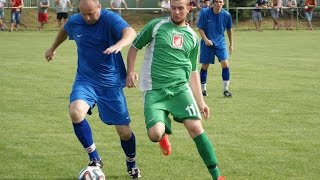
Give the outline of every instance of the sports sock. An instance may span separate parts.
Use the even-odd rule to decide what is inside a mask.
[[[213,146],[211,142],[205,132],[194,138],[198,151],[201,157],[208,169],[213,178],[213,179],[217,179],[220,175],[220,171],[217,166],[217,159],[214,151]]]
[[[94,143],[93,142],[92,134],[90,126],[87,120],[85,118],[83,121],[77,124],[73,124],[74,130],[75,133],[81,143],[86,150],[89,156],[90,160],[95,161],[97,161],[101,159],[97,151]]]
[[[200,78],[201,84],[206,84],[207,80],[207,78],[208,70],[205,70],[201,68],[200,73]]]
[[[124,152],[127,158],[126,162],[127,164],[127,169],[130,170],[136,166],[135,155],[136,157],[136,142],[134,133],[132,131],[132,135],[131,138],[127,141],[121,140],[121,145]]]
[[[230,78],[230,74],[229,67],[225,68],[222,68],[222,72],[223,86],[224,91],[228,90],[229,82]]]

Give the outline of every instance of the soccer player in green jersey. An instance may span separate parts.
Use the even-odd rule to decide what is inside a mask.
[[[199,37],[186,22],[186,17],[191,8],[190,5],[190,0],[171,0],[170,17],[160,18],[155,19],[149,22],[137,36],[129,50],[127,60],[127,88],[136,87],[135,83],[138,79],[138,76],[134,69],[134,65],[138,50],[146,46],[146,50],[141,72],[140,88],[144,93],[144,109],[145,121],[148,134],[150,140],[159,143],[164,155],[170,155],[171,151],[171,144],[169,143],[168,134],[171,134],[171,121],[168,114],[171,114],[174,120],[183,124],[194,141],[200,155],[208,169],[214,180],[221,180],[223,178],[217,165],[217,159],[212,144],[202,126],[201,119],[201,112],[205,119],[209,117],[209,108],[204,101],[202,94],[198,70]]]

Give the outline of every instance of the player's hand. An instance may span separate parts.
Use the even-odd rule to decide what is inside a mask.
[[[53,60],[54,54],[55,56],[55,51],[54,51],[50,48],[46,50],[48,51],[45,52],[45,57],[48,62],[52,60]]]
[[[204,41],[207,46],[213,46],[213,42],[210,40],[206,40]]]
[[[229,46],[229,54],[232,54],[233,50],[233,46]]]
[[[127,74],[126,81],[126,85],[128,88],[132,88],[136,87],[136,83],[138,80],[138,74],[135,72],[128,72]]]
[[[116,45],[112,45],[114,46],[111,46],[104,51],[102,52],[105,54],[117,53],[121,51],[122,49],[123,48]]]
[[[206,120],[209,118],[210,114],[210,110],[208,106],[204,103],[200,105],[199,104],[199,108],[201,113]]]

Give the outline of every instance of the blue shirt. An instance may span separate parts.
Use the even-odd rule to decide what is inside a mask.
[[[101,10],[101,14],[99,20],[94,24],[90,25],[86,23],[80,14],[77,14],[70,17],[68,21],[64,26],[70,40],[74,40],[77,46],[78,64],[75,80],[91,84],[95,86],[111,88],[114,87],[125,87],[126,71],[122,56],[120,52],[116,54],[114,53],[108,55],[103,53],[104,50],[113,45],[122,38],[122,30],[130,26],[126,21],[125,21],[116,13],[106,10]]]
[[[266,5],[267,3],[267,1],[265,0],[257,0],[256,3],[258,6]],[[260,9],[253,9],[253,11],[261,12],[260,11],[262,10]]]
[[[208,9],[204,9],[201,12],[199,20],[197,24],[198,28],[203,30],[208,39],[210,39],[213,43],[215,47],[216,48],[220,49],[225,48],[226,44],[225,39],[224,32],[226,29],[229,30],[232,28],[232,18],[230,14],[230,13],[223,9],[222,10],[218,15],[213,12],[213,8],[206,8]]]

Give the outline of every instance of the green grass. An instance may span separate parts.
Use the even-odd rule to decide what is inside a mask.
[[[230,59],[231,67],[231,82],[230,87],[234,97],[230,99],[222,98],[221,69],[219,64],[210,66],[208,88],[209,97],[204,98],[211,109],[211,118],[203,123],[206,131],[214,144],[222,172],[229,180],[253,179],[320,179],[320,92],[320,60],[319,41],[320,31],[266,31],[262,32],[248,31],[236,31],[234,35],[235,41],[235,50]],[[0,179],[76,179],[78,173],[88,162],[87,156],[74,134],[68,115],[68,107],[69,95],[76,68],[76,52],[74,42],[68,41],[58,48],[54,62],[47,63],[44,58],[44,52],[54,39],[56,32],[0,32],[1,45],[0,62],[0,112],[1,116],[0,135]],[[173,146],[172,156],[166,157],[162,156],[157,144],[152,143],[147,137],[144,123],[141,93],[136,89],[126,89],[127,99],[132,121],[131,125],[137,137],[137,159],[144,180],[196,180],[209,180],[210,176],[197,153],[195,146],[182,125],[177,123],[173,124],[173,134],[170,138]],[[105,163],[104,171],[108,179],[128,179],[124,162],[125,158],[114,127],[105,125],[99,120],[96,108],[89,118],[97,147]],[[144,56],[142,50],[138,58],[137,72]],[[123,54],[126,58],[127,49],[123,49]]]

